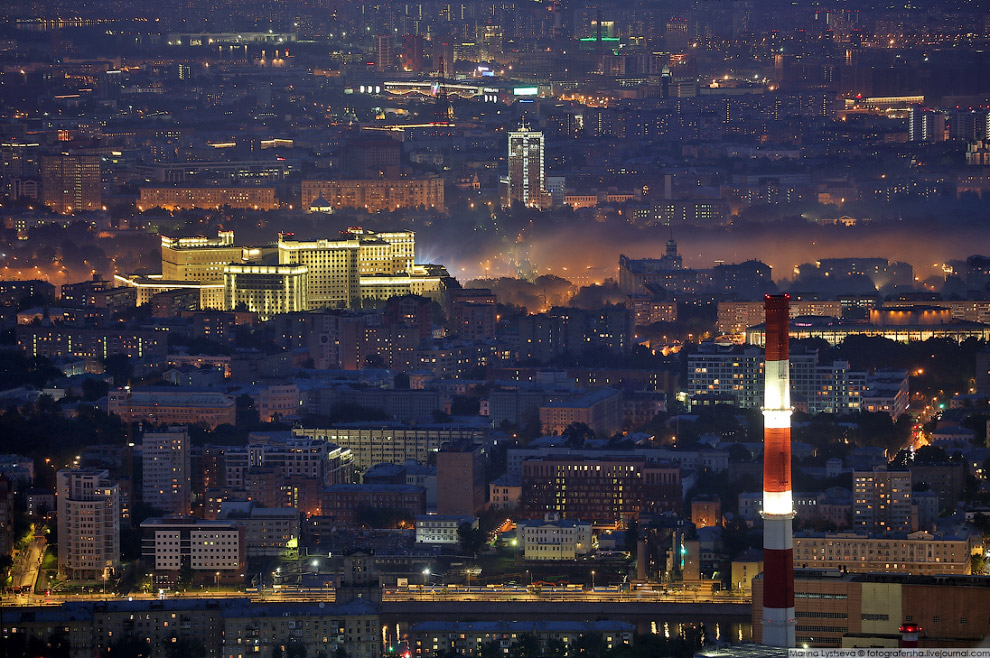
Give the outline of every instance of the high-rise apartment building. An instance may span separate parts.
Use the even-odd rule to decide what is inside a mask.
[[[391,68],[394,59],[392,47],[392,40],[391,35],[379,35],[375,37],[376,43],[376,69],[379,71],[384,71]]]
[[[510,131],[508,141],[508,175],[502,187],[502,206],[507,207],[518,201],[527,207],[544,208],[551,206],[551,197],[547,185],[544,157],[544,136],[542,132],[529,129],[524,122],[518,130]]]
[[[57,557],[58,571],[70,579],[90,579],[97,580],[107,578],[120,567],[120,525],[121,505],[119,485],[110,481],[108,471],[97,469],[64,469],[57,472],[57,514],[59,535]]]
[[[23,179],[32,179],[38,177],[40,170],[41,146],[38,141],[13,138],[0,140],[0,191],[15,198],[20,197],[19,191]]]
[[[145,504],[155,509],[178,515],[190,514],[191,499],[190,439],[187,426],[173,426],[162,432],[145,432],[142,438],[143,498]]]
[[[854,471],[853,476],[853,529],[859,532],[871,534],[910,533],[912,529],[911,487],[911,471],[888,471],[885,466],[879,466],[870,471]]]
[[[44,156],[41,161],[43,203],[56,212],[65,213],[100,210],[102,206],[102,188],[100,162],[99,156],[91,155],[61,155]]]

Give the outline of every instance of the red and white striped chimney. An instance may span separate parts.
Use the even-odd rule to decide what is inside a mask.
[[[792,648],[796,646],[795,627],[792,521],[794,516],[791,477],[791,461],[789,359],[789,295],[766,295],[765,300],[765,338],[764,467],[763,505],[764,535],[763,641],[765,645]]]

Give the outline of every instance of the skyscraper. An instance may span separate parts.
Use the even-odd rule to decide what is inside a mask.
[[[524,122],[519,130],[509,131],[508,150],[508,177],[503,179],[502,192],[502,205],[507,208],[517,201],[528,207],[544,209],[551,205],[551,196],[547,188],[544,160],[544,136],[542,132],[529,129]]]

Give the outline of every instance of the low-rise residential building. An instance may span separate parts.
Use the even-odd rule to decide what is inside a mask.
[[[558,513],[547,513],[542,520],[520,521],[517,525],[517,534],[523,545],[525,560],[573,560],[592,551],[592,526],[590,522],[573,519],[562,519]]]
[[[121,638],[131,635],[148,641],[151,658],[165,658],[179,638],[201,646],[204,658],[246,658],[269,655],[291,642],[309,656],[342,654],[355,658],[379,658],[382,654],[381,620],[377,605],[361,599],[340,604],[310,603],[252,602],[245,598],[182,598],[153,600],[71,601],[58,606],[6,608],[0,630],[5,637],[19,636],[36,639],[42,646],[56,637],[64,641],[70,658],[84,658],[103,654]]]
[[[420,543],[456,545],[460,540],[458,530],[462,524],[467,524],[474,529],[478,529],[478,518],[473,516],[453,515],[422,515],[416,517],[416,542]]]

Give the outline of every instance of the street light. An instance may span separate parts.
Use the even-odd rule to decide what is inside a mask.
[[[220,575],[220,571],[217,571],[215,575],[216,577],[216,589],[219,590],[219,583]]]
[[[592,590],[594,590],[595,586],[595,572],[593,569],[591,572],[592,586]]]
[[[422,573],[424,576],[424,587],[428,584],[427,581],[431,573],[430,569],[429,568],[425,568]]]

